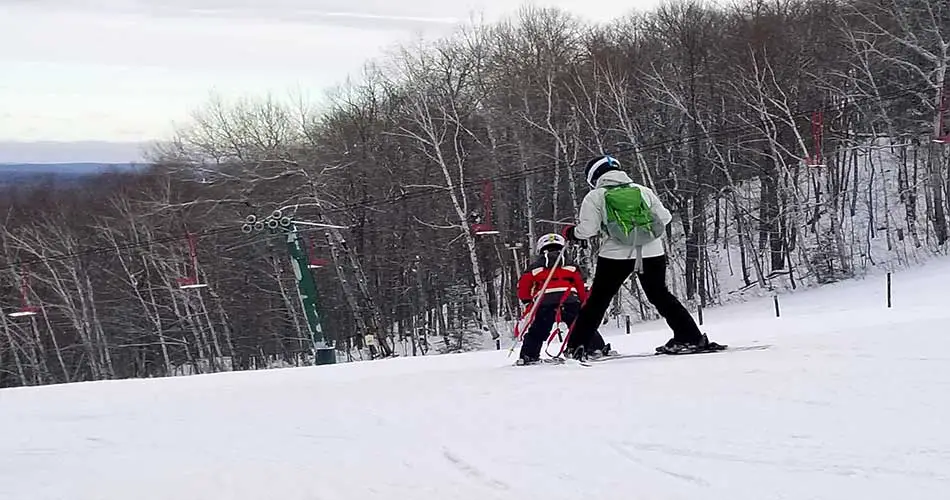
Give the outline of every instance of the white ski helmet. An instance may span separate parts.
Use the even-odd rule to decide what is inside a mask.
[[[597,179],[610,170],[618,170],[620,167],[620,162],[616,159],[609,155],[603,155],[592,159],[587,164],[585,171],[585,177],[591,188],[595,188]]]
[[[556,233],[550,233],[544,235],[538,239],[536,246],[536,251],[540,254],[544,248],[548,246],[555,245],[562,247],[566,246],[566,241],[564,237]]]

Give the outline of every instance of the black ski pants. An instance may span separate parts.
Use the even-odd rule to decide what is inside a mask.
[[[595,273],[589,296],[578,314],[569,339],[567,349],[572,350],[579,346],[584,346],[587,351],[600,348],[604,343],[596,331],[604,316],[613,298],[626,280],[634,272],[636,260],[618,260],[598,257]],[[673,339],[682,342],[697,342],[702,338],[702,334],[689,312],[670,291],[666,284],[667,256],[642,258],[642,273],[637,276],[648,300],[665,320],[673,332]]]
[[[573,296],[562,304],[558,301],[539,304],[533,320],[529,328],[524,335],[519,357],[533,359],[539,358],[544,343],[550,334],[557,318],[558,309],[561,310],[561,321],[570,326],[574,322],[580,309],[580,301]]]

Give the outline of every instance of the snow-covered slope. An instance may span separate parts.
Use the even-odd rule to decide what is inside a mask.
[[[771,298],[706,312],[707,330],[713,339],[735,345],[771,345],[767,350],[618,360],[590,366],[512,367],[505,351],[400,359],[322,367],[0,390],[0,498],[7,500],[141,500],[572,499],[943,499],[950,490],[950,326],[950,261],[944,260],[894,276],[894,309],[885,308],[883,277],[834,285],[782,298],[782,318],[775,318]],[[668,337],[662,323],[639,324],[630,336],[615,331],[609,340],[622,352],[649,351]]]

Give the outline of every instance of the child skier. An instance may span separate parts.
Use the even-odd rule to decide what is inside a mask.
[[[554,267],[567,242],[563,236],[553,233],[542,236],[538,241],[536,247],[539,257],[519,279],[516,294],[528,313],[536,300],[540,301],[528,331],[524,333],[518,364],[521,365],[539,363],[543,344],[550,334],[560,310],[560,320],[569,325],[573,323],[582,304],[587,298],[583,277],[578,268],[562,260],[559,266]],[[609,351],[609,346],[604,345],[599,334],[595,330],[593,344],[605,352]],[[538,297],[545,282],[549,281],[542,296]],[[547,281],[550,273],[552,278]]]
[[[626,279],[635,271],[647,298],[673,331],[673,337],[664,345],[656,348],[657,353],[678,354],[724,349],[724,346],[709,341],[706,335],[701,332],[688,311],[668,289],[665,282],[667,263],[662,237],[666,227],[672,221],[672,215],[651,189],[635,183],[620,167],[619,161],[609,156],[601,156],[588,161],[585,171],[586,180],[592,189],[583,199],[577,225],[566,226],[562,234],[568,241],[583,241],[600,234],[606,236],[600,247],[595,274],[589,297],[579,312],[565,349],[568,354],[576,359],[583,359],[602,342],[595,333],[611,301]]]

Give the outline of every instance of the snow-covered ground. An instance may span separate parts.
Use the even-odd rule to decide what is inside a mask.
[[[141,500],[572,499],[944,499],[950,490],[950,326],[950,260],[945,259],[894,276],[894,309],[885,308],[883,276],[843,283],[782,297],[782,318],[775,318],[771,298],[705,312],[711,338],[734,345],[770,344],[769,350],[618,360],[590,366],[512,367],[505,350],[319,367],[0,390],[0,498],[7,500]],[[647,352],[668,337],[663,324],[638,325],[630,336],[614,330],[609,340],[622,352]]]

